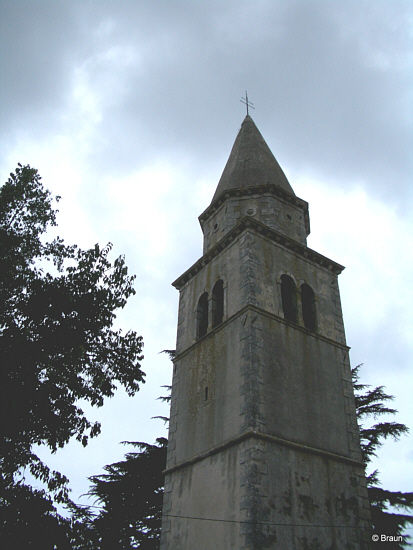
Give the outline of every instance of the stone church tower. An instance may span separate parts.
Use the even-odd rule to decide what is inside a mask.
[[[308,203],[296,196],[286,177],[251,118],[247,115],[241,127],[211,203],[199,218],[204,236],[203,256],[173,283],[180,293],[176,359],[174,367],[161,544],[161,550],[257,550],[262,549],[293,550],[362,550],[370,547],[369,507],[360,448],[348,352],[345,337],[337,278],[344,267],[307,247],[306,240],[309,231]]]

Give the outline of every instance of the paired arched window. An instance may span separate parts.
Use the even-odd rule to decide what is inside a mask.
[[[197,339],[201,338],[207,333],[208,323],[208,293],[206,292],[201,295],[201,296],[198,302],[196,313],[196,335]]]
[[[297,323],[297,298],[296,287],[293,279],[289,276],[285,274],[281,276],[281,289],[282,307],[285,319]]]
[[[297,293],[295,282],[290,276],[283,274],[281,277],[281,296],[283,313],[286,320],[296,323],[298,322]],[[314,291],[308,284],[304,283],[301,286],[301,299],[302,317],[305,327],[312,331],[316,331],[317,327],[316,318],[316,303]],[[220,279],[215,284],[212,291],[212,298],[211,302],[212,310],[212,329],[222,323],[224,315],[224,282]],[[209,310],[208,292],[204,292],[199,299],[196,311],[196,338],[198,339],[206,335],[208,330]]]
[[[212,290],[211,301],[211,310],[212,316],[211,321],[211,327],[214,328],[222,323],[224,316],[224,283],[220,278],[215,284]],[[208,310],[209,306],[208,293],[204,292],[199,299],[196,311],[196,339],[199,339],[207,334],[209,321],[209,312]]]
[[[284,274],[281,277],[281,291],[282,307],[285,319],[292,322],[297,323],[298,321],[297,294],[295,282],[290,276]],[[301,305],[303,322],[306,328],[312,331],[316,331],[317,326],[316,321],[316,304],[315,295],[311,287],[304,282],[301,286]]]
[[[219,325],[223,321],[224,309],[224,289],[223,282],[220,278],[215,284],[212,292],[212,329]]]
[[[308,330],[316,331],[316,320],[315,297],[314,292],[308,284],[305,283],[301,285],[301,295],[302,313],[303,317],[304,325]]]

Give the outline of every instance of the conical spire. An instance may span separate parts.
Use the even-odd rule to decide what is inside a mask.
[[[214,201],[221,193],[230,189],[250,187],[269,183],[277,185],[294,196],[294,192],[285,175],[259,131],[251,117],[247,115],[244,120],[236,139],[212,201]]]

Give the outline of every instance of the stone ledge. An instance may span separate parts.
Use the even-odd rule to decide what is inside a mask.
[[[344,270],[343,266],[290,238],[245,215],[237,225],[229,232],[211,249],[206,253],[182,275],[171,284],[179,290],[200,271],[203,267],[209,263],[225,248],[243,233],[250,229],[293,252],[301,256],[306,260],[315,263],[337,275]]]
[[[166,475],[187,467],[204,460],[210,457],[249,439],[253,439],[273,443],[282,446],[291,448],[305,453],[318,455],[318,456],[338,462],[342,462],[360,468],[365,468],[365,463],[346,456],[312,447],[299,443],[287,440],[271,435],[259,432],[255,430],[249,430],[244,433],[221,444],[207,450],[164,470],[162,474]]]
[[[239,311],[224,321],[201,338],[194,342],[184,350],[178,353],[174,359],[174,363],[193,350],[200,342],[209,338],[224,327],[249,311],[253,311],[280,322],[306,334],[330,344],[343,350],[348,352],[351,348],[341,341],[337,341],[322,335],[316,332],[310,331],[304,327],[295,323],[286,320],[282,317],[267,311],[254,304],[247,304]],[[248,334],[246,334],[244,338],[245,339],[249,338]]]

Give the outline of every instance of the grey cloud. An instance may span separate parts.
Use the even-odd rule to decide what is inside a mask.
[[[42,133],[52,121],[54,111],[64,106],[67,91],[70,87],[70,77],[72,53],[79,41],[79,30],[76,24],[76,17],[69,5],[64,3],[20,1],[12,2],[2,0],[0,5],[1,67],[2,132],[9,133],[17,129],[27,131],[30,124],[36,123],[38,132]]]
[[[6,31],[5,91],[4,100],[7,113],[4,131],[18,120],[20,129],[35,122],[37,133],[52,132],[62,124],[56,112],[69,101],[75,68],[84,67],[92,89],[103,95],[103,120],[98,128],[103,140],[89,161],[104,173],[126,170],[160,156],[194,158],[196,162],[210,163],[228,147],[243,115],[237,101],[247,86],[257,108],[253,114],[283,165],[283,159],[298,171],[310,170],[322,177],[332,177],[340,184],[355,179],[364,181],[384,197],[393,197],[396,189],[403,199],[408,191],[404,172],[411,169],[409,150],[408,98],[413,86],[405,68],[409,52],[407,3],[299,2],[262,2],[253,8],[248,2],[206,3],[180,2],[85,2],[2,2]],[[136,60],[122,68],[101,56],[114,46],[128,48],[136,53]],[[124,92],[117,97],[110,97],[110,90],[120,79],[124,81]]]
[[[411,129],[407,124],[407,97],[411,90],[411,83],[403,70],[394,63],[395,53],[392,39],[397,36],[399,60],[407,57],[406,44],[399,36],[405,13],[397,14],[388,26],[356,27],[360,35],[356,40],[353,32],[345,33],[342,27],[347,22],[337,17],[331,4],[289,4],[274,12],[271,2],[265,5],[268,18],[267,27],[251,25],[246,30],[244,19],[237,16],[236,8],[229,33],[217,33],[217,17],[210,16],[201,26],[178,24],[168,32],[167,40],[159,36],[158,55],[151,57],[152,63],[130,75],[130,94],[112,115],[108,114],[103,127],[118,136],[123,129],[122,148],[112,150],[113,160],[131,158],[144,159],[160,153],[172,156],[182,151],[200,161],[211,162],[233,138],[236,117],[241,121],[242,111],[234,105],[246,86],[258,109],[253,113],[269,140],[276,144],[275,154],[279,154],[299,169],[317,169],[320,176],[331,177],[341,182],[354,179],[374,182],[374,191],[384,197],[393,196],[395,187],[402,196],[407,194],[405,171],[410,169],[409,136]],[[377,66],[377,59],[386,54],[387,44],[392,44],[389,66]],[[273,36],[269,30],[275,18],[279,21]],[[145,145],[138,139],[145,135]]]

